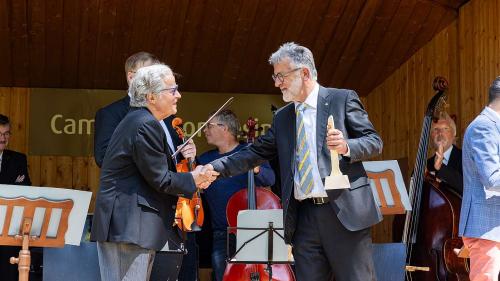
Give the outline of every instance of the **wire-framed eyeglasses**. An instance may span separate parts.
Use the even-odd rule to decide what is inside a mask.
[[[179,86],[177,85],[173,86],[175,87],[167,88],[163,89],[157,92],[157,93],[161,93],[165,91],[167,91],[173,96],[175,96],[178,90]]]
[[[281,73],[272,74],[272,78],[276,83],[276,79],[277,80],[282,83],[284,82],[284,78],[291,74],[292,73],[303,68],[299,67],[294,69],[293,69],[289,71],[283,73],[279,72]]]

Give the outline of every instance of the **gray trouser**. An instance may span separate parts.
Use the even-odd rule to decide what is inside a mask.
[[[97,242],[97,246],[100,270],[101,277],[101,281],[148,281],[150,276],[152,266],[155,255],[155,250],[145,249],[133,244],[106,242]]]

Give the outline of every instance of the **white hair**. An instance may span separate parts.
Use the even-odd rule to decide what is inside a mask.
[[[312,76],[312,80],[317,80],[317,73],[312,52],[308,48],[299,45],[293,42],[287,42],[281,46],[278,50],[271,55],[268,62],[272,65],[279,63],[288,58],[295,67],[303,67],[308,69]]]
[[[129,88],[129,92],[131,96],[130,105],[132,107],[147,107],[146,94],[158,94],[162,90],[166,88],[164,80],[167,77],[173,75],[172,70],[167,65],[161,64],[157,64],[148,66],[138,69],[131,83]]]

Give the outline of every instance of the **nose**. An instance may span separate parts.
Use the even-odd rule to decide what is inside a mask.
[[[275,79],[274,82],[274,86],[278,88],[280,87],[282,83],[279,79]]]

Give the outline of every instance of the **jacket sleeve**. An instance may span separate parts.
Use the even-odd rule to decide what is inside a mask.
[[[379,155],[382,153],[383,142],[370,121],[368,117],[368,113],[364,110],[363,106],[357,95],[354,91],[349,91],[346,101],[345,107],[346,113],[346,129],[349,135],[347,141],[350,152],[350,163],[366,160]]]
[[[472,133],[469,139],[471,143],[473,158],[474,163],[475,161],[476,168],[479,174],[481,183],[488,190],[500,191],[500,167],[499,142],[496,135],[493,133],[497,130],[494,125],[483,123],[482,124],[471,127]]]
[[[255,175],[255,177],[256,185],[261,186],[270,186],[274,185],[275,181],[275,176],[274,172],[270,166],[268,162],[263,163],[260,167],[259,173]]]
[[[236,153],[213,161],[210,163],[218,173],[219,172],[221,177],[227,177],[237,175],[248,171],[254,167],[263,164],[264,162],[273,158],[277,155],[276,139],[274,134],[275,130],[275,120],[273,120],[273,124],[266,134],[256,139],[256,141],[250,145],[242,149]]]
[[[178,173],[170,171],[167,159],[166,146],[164,139],[163,129],[157,121],[148,122],[139,128],[133,146],[133,158],[135,163],[141,174],[151,187],[160,192],[176,196],[190,197],[196,190],[195,182],[191,173]]]
[[[97,111],[95,116],[94,129],[94,155],[95,161],[98,167],[101,167],[105,154],[107,148],[110,140],[113,133],[120,121],[115,120],[112,115],[108,114],[103,110],[101,109]]]
[[[32,184],[29,175],[28,167],[27,163],[27,159],[26,155],[22,154],[21,157],[21,164],[20,175],[24,175],[24,177],[23,181],[19,184],[24,185],[31,186]]]
[[[460,195],[463,191],[463,176],[461,172],[453,168],[453,167],[442,164],[440,170],[436,172],[436,177],[442,180],[451,186],[456,190],[460,192]]]

